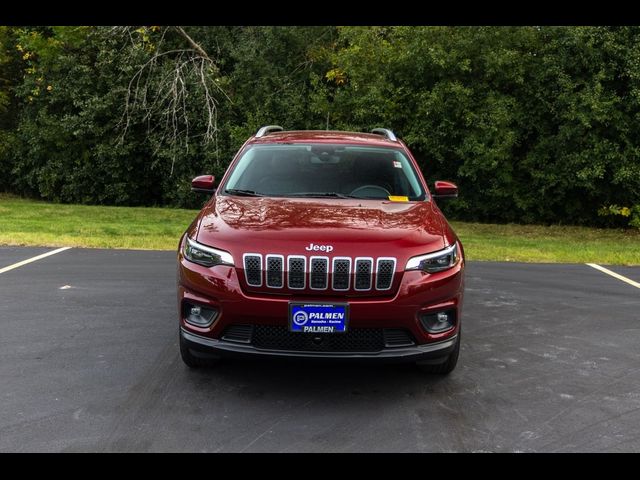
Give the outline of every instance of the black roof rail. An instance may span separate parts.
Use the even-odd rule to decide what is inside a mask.
[[[259,129],[255,136],[257,138],[259,138],[269,134],[270,133],[284,130],[283,127],[276,125],[267,125],[269,126],[264,126]]]
[[[389,129],[383,128],[374,128],[371,132],[371,133],[381,135],[392,141],[396,142],[397,138],[395,134]]]

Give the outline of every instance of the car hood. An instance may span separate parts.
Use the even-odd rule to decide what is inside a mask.
[[[332,246],[331,256],[389,256],[406,257],[399,252],[405,252],[407,256],[439,250],[445,246],[444,234],[446,223],[441,213],[432,202],[399,202],[375,200],[338,199],[213,196],[200,213],[197,237],[198,242],[229,251],[236,257],[248,252],[256,253],[307,254],[312,250],[305,250],[310,244]],[[310,254],[321,255],[326,253],[316,251]]]

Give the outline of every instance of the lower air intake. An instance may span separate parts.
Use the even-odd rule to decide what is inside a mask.
[[[379,352],[385,348],[383,329],[369,328],[355,328],[341,334],[307,334],[290,332],[286,326],[260,325],[255,325],[251,344],[256,348],[268,350],[296,351],[307,352]]]
[[[384,340],[385,346],[389,348],[398,347],[411,346],[415,344],[412,336],[407,330],[401,329],[384,329]]]
[[[222,337],[222,340],[233,342],[244,343],[250,343],[252,335],[253,329],[253,325],[232,325],[227,327]]]

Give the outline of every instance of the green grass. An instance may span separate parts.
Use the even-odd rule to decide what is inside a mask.
[[[59,204],[22,199],[6,195],[0,195],[0,245],[49,246],[72,246],[81,247],[168,250],[177,248],[178,239],[197,214],[197,210],[159,208],[90,206]]]
[[[472,223],[451,221],[451,223],[464,245],[466,256],[470,260],[512,261],[546,263],[591,263],[633,265],[640,265],[640,232],[636,230],[602,229],[585,227],[565,226],[516,225],[512,224],[501,225]]]
[[[54,204],[45,202],[22,199],[7,195],[0,195],[0,245],[49,246],[74,246],[79,247],[171,250],[176,248],[179,237],[197,214],[196,210],[157,208],[112,207]],[[608,264],[640,265],[640,232],[631,230],[598,229],[582,227],[505,225],[483,224],[453,221],[452,224],[465,246],[465,252],[469,260],[582,263],[589,262]]]

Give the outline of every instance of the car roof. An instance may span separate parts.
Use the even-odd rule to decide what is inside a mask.
[[[294,130],[292,131],[286,131],[270,133],[261,137],[252,137],[249,142],[253,144],[290,143],[327,143],[392,147],[403,147],[399,141],[393,141],[381,135],[375,134],[357,132],[337,131],[315,130]]]

